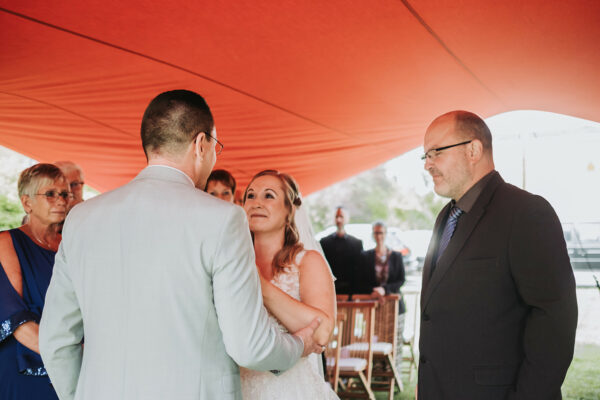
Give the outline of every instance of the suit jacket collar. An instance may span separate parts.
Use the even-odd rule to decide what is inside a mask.
[[[504,182],[499,173],[494,171],[492,175],[474,204],[470,212],[463,214],[460,218],[453,236],[444,252],[439,258],[433,272],[430,277],[430,272],[433,266],[434,258],[434,253],[437,249],[437,239],[441,231],[444,227],[447,216],[452,203],[448,203],[439,214],[434,227],[434,234],[428,250],[423,271],[422,294],[422,300],[421,309],[424,310],[432,294],[448,270],[453,264],[453,262],[483,215],[497,188]]]
[[[154,179],[171,182],[185,184],[185,185],[194,186],[194,184],[190,177],[182,171],[176,168],[167,166],[159,165],[151,165],[143,169],[134,179]]]

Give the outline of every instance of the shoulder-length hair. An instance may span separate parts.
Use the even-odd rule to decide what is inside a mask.
[[[281,272],[287,267],[293,264],[298,253],[303,250],[304,246],[299,240],[299,234],[294,218],[296,210],[302,203],[297,183],[290,175],[274,170],[263,170],[254,176],[246,188],[243,199],[244,204],[246,201],[248,189],[254,180],[262,176],[272,176],[278,178],[281,182],[284,193],[284,203],[288,211],[284,233],[284,240],[283,247],[275,255],[272,262],[272,266],[276,275]]]

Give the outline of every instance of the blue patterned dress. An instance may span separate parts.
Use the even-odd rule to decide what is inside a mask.
[[[46,291],[49,285],[54,263],[55,252],[41,247],[34,243],[28,236],[18,229],[11,229],[10,233],[21,268],[23,285],[23,298],[19,295],[9,281],[4,269],[0,267],[0,400],[15,400],[34,399],[38,400],[57,399],[42,362],[40,355],[30,350],[15,339],[13,333],[16,328],[27,321],[39,322],[43,308]]]

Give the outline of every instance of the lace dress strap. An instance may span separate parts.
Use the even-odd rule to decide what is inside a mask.
[[[301,263],[303,258],[307,252],[307,251],[308,250],[304,249],[299,252],[298,253],[295,258],[294,263],[297,267],[299,267]]]

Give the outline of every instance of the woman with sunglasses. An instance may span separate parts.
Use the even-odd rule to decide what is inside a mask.
[[[57,227],[65,218],[70,195],[67,181],[60,169],[52,164],[37,164],[21,172],[18,182],[18,192],[24,209],[28,217],[27,222],[19,228],[0,232],[0,399],[16,400],[25,399],[58,399],[51,385],[39,354],[39,323],[43,308],[45,295],[51,278],[55,255],[61,240]]]

